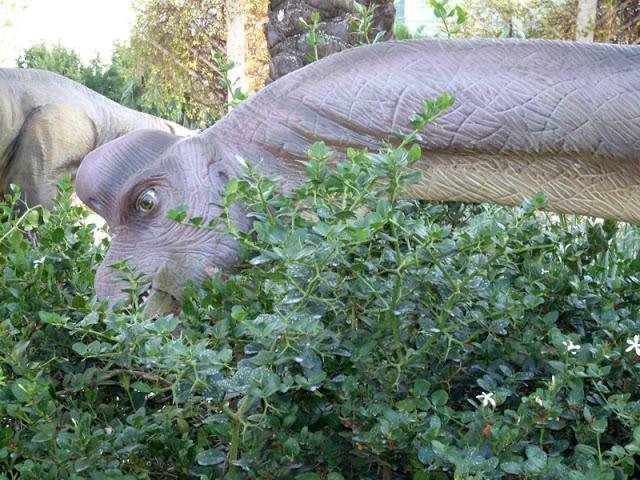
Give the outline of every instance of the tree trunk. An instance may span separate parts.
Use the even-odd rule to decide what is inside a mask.
[[[353,33],[352,23],[359,15],[351,0],[271,0],[268,11],[269,21],[266,27],[266,37],[271,60],[270,64],[269,81],[274,81],[290,72],[298,69],[310,62],[309,56],[315,57],[315,50],[305,42],[306,31],[301,22],[301,18],[310,24],[312,12],[318,12],[324,25],[317,32],[322,36],[318,50],[318,57],[321,58],[331,54],[362,43],[367,43],[366,39]],[[393,0],[358,0],[361,5],[368,6],[372,3],[376,5],[374,12],[371,32],[368,41],[372,41],[380,31],[386,32],[383,39],[388,39],[392,36],[395,11]]]
[[[225,4],[227,41],[226,55],[237,65],[229,71],[229,77],[232,82],[236,82],[235,85],[246,91],[247,84],[245,71],[246,55],[246,32],[245,28],[246,16],[246,6],[244,0],[226,0]]]
[[[593,42],[597,11],[598,4],[598,0],[578,0],[578,10],[576,20],[576,40],[580,42]]]

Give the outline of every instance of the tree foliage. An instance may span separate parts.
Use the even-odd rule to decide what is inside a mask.
[[[56,44],[50,50],[43,42],[26,50],[17,60],[17,66],[21,68],[31,68],[47,70],[58,73],[71,79],[82,83],[86,75],[87,67],[84,66],[78,53],[64,47],[60,44]]]
[[[577,0],[465,0],[464,7],[469,13],[467,20],[462,27],[462,31],[465,36],[475,36],[521,38],[540,38],[570,40],[575,40],[575,22],[577,10]]]
[[[247,39],[246,44],[247,51],[246,60],[247,92],[254,93],[263,88],[268,77],[269,69],[270,57],[265,34],[265,25],[268,20],[268,9],[270,0],[251,0],[247,6],[247,21],[245,26]]]
[[[16,61],[17,67],[41,69],[55,72],[80,83],[113,100],[134,109],[142,110],[139,100],[140,93],[130,94],[130,86],[127,81],[126,76],[132,68],[133,62],[132,53],[130,49],[124,45],[116,44],[109,64],[103,63],[98,54],[87,64],[84,63],[78,53],[59,44],[54,45],[50,48],[43,44],[38,44],[26,50]]]
[[[42,43],[28,49],[17,59],[16,63],[19,68],[27,68],[40,69],[54,72],[83,84],[104,95],[107,89],[102,82],[105,70],[98,55],[87,66],[83,63],[78,53],[72,50],[66,48],[59,43],[50,48]],[[113,93],[112,95],[106,95],[115,100]]]
[[[640,3],[636,0],[601,0],[598,5],[598,14],[596,23],[595,36],[598,41],[614,43],[631,44],[640,44]]]
[[[37,45],[24,52],[16,64],[23,68],[38,68],[56,72],[81,83],[125,106],[171,120],[191,128],[204,128],[225,113],[228,101],[228,89],[236,89],[228,84],[226,76],[230,66],[225,60],[223,9],[217,1],[168,2],[158,0],[142,4],[130,45],[116,43],[110,61],[107,65],[97,56],[85,66],[77,52],[58,44],[50,48],[43,44]],[[242,96],[235,92],[234,98]]]
[[[225,110],[227,91],[219,82],[219,68],[213,60],[212,53],[225,53],[225,35],[224,6],[222,0],[188,0],[180,1],[151,0],[140,5],[131,42],[132,52],[137,61],[128,76],[132,89],[139,89],[143,92],[139,97],[140,104],[144,109],[191,127],[204,127],[223,114]]]
[[[576,40],[576,19],[578,4],[577,0],[466,0],[462,3],[469,14],[462,28],[463,36],[476,36],[522,38],[540,38],[564,40]],[[629,44],[640,43],[640,3],[636,0],[600,0],[598,4],[597,17],[595,27],[595,40],[601,42]]]

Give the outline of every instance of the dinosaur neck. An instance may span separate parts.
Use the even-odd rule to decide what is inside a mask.
[[[447,200],[479,203],[488,202],[510,206],[517,206],[540,191],[544,192],[549,201],[549,208],[557,212],[582,214],[636,223],[640,223],[640,208],[636,200],[640,192],[640,163],[630,161],[625,162],[609,158],[592,156],[581,157],[557,156],[541,156],[533,154],[506,155],[500,154],[448,155],[434,154],[417,163],[417,167],[423,174],[423,180],[409,189],[410,197],[428,200]]]
[[[523,154],[465,153],[453,154],[427,151],[424,157],[413,166],[422,173],[422,180],[408,189],[408,197],[432,201],[458,201],[476,203],[486,202],[509,206],[520,206],[525,199],[534,197],[538,192],[544,192],[549,201],[549,209],[560,213],[583,214],[640,224],[640,205],[636,200],[640,195],[640,162],[626,161],[591,155],[582,156]],[[254,162],[262,174],[279,176],[282,180],[282,187],[288,191],[304,179],[304,166],[299,162],[306,159],[301,157],[276,157],[263,152],[245,150],[237,155],[242,158],[259,159]],[[333,159],[344,160],[344,154],[338,150]]]
[[[172,122],[124,107],[118,104],[105,102],[102,108],[102,114],[97,118],[98,130],[102,138],[98,138],[98,144],[100,145],[119,137],[125,133],[139,129],[153,129],[184,136],[194,133],[189,130]]]
[[[425,157],[417,166],[424,172],[424,181],[410,190],[414,197],[431,200],[456,200],[517,205],[540,190],[548,194],[551,210],[592,215],[636,222],[640,221],[640,206],[635,206],[640,183],[640,47],[601,45],[581,45],[564,42],[510,42],[504,41],[448,42],[427,41],[423,42],[390,42],[363,49],[358,48],[338,54],[284,77],[238,108],[206,133],[217,136],[244,158],[260,163],[265,172],[280,174],[289,185],[298,182],[301,175],[299,160],[304,160],[312,142],[322,140],[340,157],[347,147],[378,149],[387,141],[395,139],[394,130],[409,132],[409,117],[421,109],[421,102],[446,91],[457,99],[453,108],[425,130],[422,144]]]
[[[487,202],[510,206],[518,206],[542,190],[549,200],[549,209],[556,212],[582,214],[640,224],[640,203],[636,201],[640,194],[640,157],[634,160],[586,153],[512,152],[484,152],[476,150],[450,152],[445,149],[429,150],[429,145],[423,145],[424,157],[413,166],[423,174],[421,182],[411,186],[408,192],[411,198],[434,201],[460,201],[476,203]],[[288,191],[304,179],[304,167],[301,162],[308,158],[303,153],[310,147],[311,143],[287,151],[288,144],[284,141],[279,145],[267,145],[256,143],[239,143],[227,157],[236,164],[236,156],[253,162],[262,174],[279,176],[282,180],[282,187]],[[333,145],[334,160],[345,160],[345,148]],[[361,142],[353,142],[352,147],[359,148],[365,146],[374,151],[381,145],[365,145]],[[232,141],[233,135],[228,132],[222,138]],[[295,135],[285,137],[295,139]]]

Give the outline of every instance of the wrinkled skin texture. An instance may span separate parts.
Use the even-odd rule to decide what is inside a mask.
[[[309,24],[312,12],[318,12],[324,25],[318,32],[324,37],[318,52],[320,59],[364,42],[364,39],[354,35],[351,22],[359,16],[351,0],[272,0],[269,5],[268,14],[269,21],[265,27],[265,31],[270,57],[268,82],[271,82],[310,63],[306,56],[314,54],[313,48],[305,43],[306,31],[301,24],[300,18],[305,19]],[[373,40],[379,32],[386,32],[383,39],[388,40],[392,35],[395,16],[394,0],[360,0],[359,3],[365,6],[376,5],[373,15],[373,26],[369,41]]]
[[[11,183],[21,185],[23,198],[27,204],[49,206],[56,193],[56,183],[63,174],[74,177],[81,160],[93,149],[124,134],[140,128],[155,129],[182,135],[191,134],[189,130],[170,122],[125,108],[77,83],[52,72],[24,69],[0,69],[0,195],[7,192]]]
[[[386,141],[395,141],[394,129],[410,132],[408,118],[420,108],[421,101],[446,91],[457,98],[455,106],[424,131],[423,158],[415,167],[423,172],[423,179],[409,194],[419,199],[485,202],[514,205],[542,190],[548,195],[551,210],[587,214],[640,223],[640,47],[534,41],[447,41],[390,42],[347,50],[288,75],[267,87],[199,136],[182,139],[166,133],[142,131],[129,134],[94,151],[83,162],[78,173],[77,190],[79,197],[106,218],[113,231],[112,247],[96,278],[98,296],[121,300],[124,284],[108,265],[125,257],[151,281],[155,290],[180,300],[180,288],[190,279],[200,281],[216,268],[228,268],[236,258],[236,245],[228,238],[177,224],[166,219],[166,211],[181,204],[189,205],[190,213],[210,219],[219,215],[219,196],[209,190],[223,189],[228,179],[243,172],[237,156],[256,162],[263,174],[280,174],[285,190],[301,180],[301,161],[314,141],[323,140],[340,160],[348,147],[376,149]],[[136,202],[149,187],[155,189],[156,203],[147,213],[136,209]],[[233,216],[245,229],[251,226],[239,208]]]

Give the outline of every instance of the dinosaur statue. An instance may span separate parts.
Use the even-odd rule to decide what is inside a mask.
[[[491,40],[457,41],[388,42],[345,50],[277,80],[198,136],[182,139],[167,132],[142,130],[128,134],[91,152],[79,167],[76,186],[79,197],[107,220],[113,234],[111,248],[96,276],[97,294],[114,302],[127,297],[121,291],[125,285],[110,265],[125,258],[148,278],[154,302],[179,301],[181,288],[189,279],[200,281],[214,269],[229,267],[235,260],[237,246],[228,236],[184,226],[167,219],[166,211],[186,203],[191,215],[213,219],[220,214],[218,189],[243,172],[242,158],[256,162],[262,174],[279,174],[286,189],[296,184],[304,173],[300,162],[313,142],[322,139],[340,160],[347,147],[378,149],[384,140],[394,141],[394,130],[411,131],[408,120],[426,98],[433,98],[445,91],[457,98],[454,107],[426,129],[422,145],[425,158],[416,164],[424,179],[409,192],[417,199],[516,204],[542,190],[548,195],[550,209],[640,223],[640,47],[562,42]],[[239,206],[232,216],[241,227],[251,227]]]
[[[193,133],[174,123],[126,108],[73,81],[52,72],[38,70],[1,68],[0,73],[0,195],[6,193],[11,183],[21,185],[23,200],[29,205],[41,204],[49,207],[56,194],[56,181],[64,174],[74,176],[81,161],[91,150],[124,134],[140,128],[157,129],[171,134],[186,135]]]

